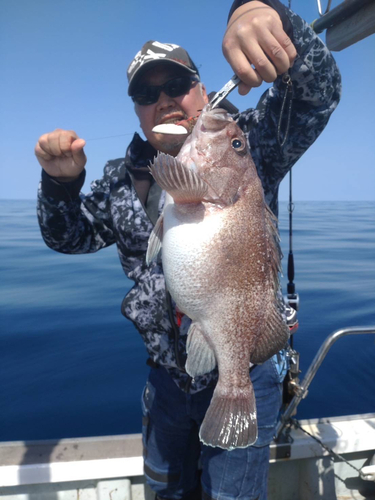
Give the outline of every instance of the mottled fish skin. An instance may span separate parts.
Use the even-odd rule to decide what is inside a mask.
[[[229,449],[249,446],[257,440],[256,406],[254,393],[249,375],[249,363],[263,362],[281,349],[287,342],[289,331],[283,319],[276,296],[280,261],[280,252],[274,219],[264,200],[263,190],[244,135],[230,116],[222,109],[211,110],[208,104],[203,111],[194,129],[176,159],[162,154],[157,157],[151,169],[156,181],[173,196],[173,201],[166,205],[163,213],[162,258],[167,287],[180,310],[192,319],[187,342],[187,372],[194,377],[209,372],[217,363],[219,370],[219,380],[200,431],[201,440],[208,445]]]

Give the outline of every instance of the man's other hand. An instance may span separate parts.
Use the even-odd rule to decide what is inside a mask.
[[[241,95],[247,94],[251,88],[260,86],[263,81],[271,83],[280,75],[284,73],[292,66],[297,53],[292,41],[284,31],[279,14],[272,8],[259,1],[252,1],[237,8],[231,16],[223,41],[223,53],[235,73],[242,81],[238,88]]]
[[[79,138],[77,134],[73,131],[69,131],[57,129],[52,132],[42,135],[39,139],[35,148],[35,153],[38,160],[43,169],[51,176],[62,182],[70,182],[76,180],[84,168],[87,160],[83,148],[86,144],[84,140]]]

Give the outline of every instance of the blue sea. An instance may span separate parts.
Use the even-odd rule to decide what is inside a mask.
[[[123,274],[115,246],[90,255],[61,255],[47,248],[42,240],[36,218],[35,200],[16,201],[2,200],[0,204],[1,231],[0,236],[1,295],[0,370],[0,440],[27,440],[132,433],[141,431],[140,395],[148,372],[146,351],[137,330],[120,314],[120,303],[132,284]],[[343,327],[375,325],[375,202],[297,202],[294,212],[294,228],[293,247],[296,271],[295,282],[301,301],[299,315],[300,327],[294,338],[294,348],[300,352],[302,377],[325,338],[332,332]],[[312,383],[307,397],[298,408],[297,418],[307,418],[375,412],[375,335],[344,337],[334,345]],[[281,203],[279,221],[284,255],[288,256],[288,215],[286,203]],[[286,257],[283,270],[286,276]]]

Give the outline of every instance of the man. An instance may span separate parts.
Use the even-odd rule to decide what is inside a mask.
[[[122,311],[136,326],[143,338],[150,357],[151,372],[142,399],[144,418],[143,435],[145,454],[145,476],[158,498],[189,499],[266,499],[269,450],[281,402],[281,383],[285,374],[285,357],[283,353],[252,369],[251,376],[257,403],[259,437],[254,446],[229,451],[200,445],[198,430],[210,401],[217,378],[216,370],[191,381],[184,369],[186,334],[190,320],[184,316],[179,329],[175,324],[176,319],[173,307],[167,307],[162,267],[157,262],[147,267],[145,260],[148,238],[163,206],[164,196],[149,174],[147,166],[158,150],[173,155],[177,154],[185,138],[151,132],[154,126],[163,123],[180,122],[197,115],[208,101],[206,89],[200,81],[198,70],[185,50],[171,44],[147,42],[128,68],[129,87],[146,141],[135,134],[124,158],[108,162],[102,179],[92,184],[92,192],[86,196],[78,195],[84,181],[86,159],[83,149],[85,142],[72,131],[57,130],[40,138],[35,151],[43,170],[38,203],[38,214],[43,237],[50,248],[67,253],[93,252],[116,242],[124,272],[136,283],[123,301]],[[303,21],[276,0],[248,2],[234,1],[223,43],[224,53],[234,71],[242,80],[239,90],[242,95],[263,81],[275,83],[262,97],[257,109],[249,109],[235,117],[248,138],[252,155],[264,188],[266,200],[276,215],[279,183],[292,166],[322,131],[340,98],[340,75],[331,56],[323,44]],[[289,109],[288,79],[280,77],[289,70],[293,89],[293,108]],[[201,465],[201,474],[198,470],[198,459]]]

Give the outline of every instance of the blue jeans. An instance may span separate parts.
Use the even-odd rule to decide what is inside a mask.
[[[205,389],[195,394],[187,394],[180,390],[163,367],[152,368],[142,397],[143,415],[143,437],[145,474],[147,482],[153,490],[161,497],[178,500],[186,498],[196,489],[201,481],[202,499],[227,500],[235,499],[258,500],[266,500],[269,463],[269,445],[272,440],[281,404],[282,382],[285,375],[285,366],[275,356],[261,365],[255,366],[250,373],[255,392],[258,418],[258,439],[254,446],[230,451],[203,445],[198,439],[198,431],[210,402],[215,387]]]

